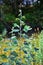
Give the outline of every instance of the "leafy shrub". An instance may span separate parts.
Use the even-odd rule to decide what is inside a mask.
[[[15,16],[9,13],[10,14],[5,14],[4,21],[6,22],[15,21]]]
[[[39,26],[41,26],[43,29],[43,18],[42,14],[43,16],[43,11],[39,11],[39,10],[36,11],[32,10],[34,11],[30,13],[30,12],[26,14],[25,13],[26,21],[27,19],[29,24],[30,22],[30,24],[33,28]]]

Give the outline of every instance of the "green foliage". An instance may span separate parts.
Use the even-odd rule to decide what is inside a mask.
[[[10,14],[5,14],[4,21],[7,22],[14,22],[15,20],[15,16],[9,13]]]
[[[5,28],[3,24],[1,22],[0,25],[0,30],[1,34],[4,28]]]
[[[20,24],[19,21],[20,21],[19,18],[15,18],[15,22],[14,23]]]
[[[40,12],[37,8],[36,12],[34,9],[33,12],[30,12],[25,14],[26,20],[28,20],[28,23],[30,23],[32,27],[39,26],[41,26],[43,29],[43,11],[41,10]]]
[[[34,13],[33,12],[32,13],[27,13],[27,14],[25,14],[25,16],[22,16],[22,13],[20,9],[20,13],[18,18],[15,18],[15,16],[11,14],[5,14],[4,20],[5,22],[14,21],[12,29],[10,33],[13,35],[11,36],[10,40],[8,39],[8,40],[5,40],[4,41],[2,40],[2,36],[6,36],[6,30],[4,28],[3,35],[2,36],[0,36],[0,64],[3,64],[3,65],[32,65],[31,62],[35,63],[37,65],[37,63],[40,63],[40,60],[41,60],[41,62],[43,63],[42,61],[43,61],[43,30],[40,35],[38,35],[36,34],[31,36],[31,38],[28,37],[28,35],[26,34],[29,30],[31,30],[32,28],[30,28],[30,26],[28,26],[25,24],[25,22],[24,22],[26,19],[29,20],[30,23],[31,23],[31,25],[34,27],[36,26],[36,24],[40,24],[43,27],[43,22],[42,19],[43,19],[43,17],[42,14],[43,12],[39,12],[39,10],[34,12]],[[18,32],[20,34],[20,38],[18,39],[18,37],[15,36],[15,33],[17,33]],[[22,26],[24,26],[23,31],[26,32],[22,34],[22,30],[21,29]],[[40,21],[40,18],[42,22],[37,22]],[[8,1],[6,1],[6,4]],[[41,14],[41,17],[40,17],[40,14]],[[41,13],[39,14],[39,13]],[[16,28],[18,28],[16,29]],[[9,4],[9,3],[8,3]],[[6,7],[5,7],[6,8]],[[39,64],[38,65],[39,65]]]
[[[40,49],[41,57],[42,61],[43,59],[43,31],[42,29],[40,36],[40,41],[39,39],[40,43],[40,47],[41,51]]]
[[[24,16],[22,16],[22,20],[25,21],[26,19],[26,17]]]
[[[2,37],[6,36],[7,32],[6,28],[5,30],[4,28],[2,32]]]
[[[10,33],[14,34],[12,33],[16,32],[14,33],[18,32],[21,38],[22,33],[21,32],[23,31],[27,33],[28,31],[32,29],[32,28],[29,27],[31,26],[28,26],[24,23],[23,18],[25,20],[26,19],[25,16],[22,16],[22,12],[23,11],[19,10],[20,12],[19,16],[18,14],[19,18],[16,18],[15,21],[20,23],[19,24],[18,26],[18,24],[14,22],[12,29],[12,31]],[[21,27],[24,26],[23,30],[21,30]],[[16,26],[16,30],[15,28]]]
[[[2,35],[0,35],[0,42],[2,39]]]
[[[18,26],[15,22],[14,27],[18,27],[19,29],[19,24]]]
[[[38,35],[35,34],[35,36],[34,36],[34,34],[30,38],[28,38],[27,39],[25,38],[25,41],[23,41],[24,38],[22,39],[21,37],[21,40],[16,38],[16,36],[13,37],[11,37],[11,40],[8,42],[8,41],[3,43],[3,44],[0,42],[1,44],[0,44],[0,48],[2,50],[2,53],[0,53],[0,57],[2,60],[0,60],[0,63],[3,63],[4,64],[5,63],[6,65],[9,64],[10,65],[11,64],[11,65],[18,64],[19,65],[19,64],[25,64],[26,65],[26,64],[28,65],[29,64],[31,65],[31,62],[35,63],[37,65],[38,63],[40,63],[40,60],[41,60],[41,63],[43,63],[42,61],[43,61],[43,31]],[[39,45],[39,47],[36,46]],[[3,59],[5,59],[5,61]],[[23,35],[24,36],[25,34]],[[35,37],[35,36],[37,36]],[[3,54],[3,53],[5,53]],[[7,61],[7,60],[9,60]],[[3,41],[2,41],[3,42]],[[10,46],[9,46],[10,45]],[[7,60],[6,59],[7,59]],[[7,64],[6,63],[7,63]]]
[[[27,32],[33,28],[30,28],[30,26],[25,25],[24,29],[22,30],[26,32]]]

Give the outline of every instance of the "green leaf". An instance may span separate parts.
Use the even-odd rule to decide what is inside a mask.
[[[4,54],[2,54],[1,56],[2,58],[6,58],[8,57]]]
[[[5,36],[7,34],[7,30],[5,28],[2,33],[2,36]]]
[[[24,16],[22,16],[22,20],[25,21],[26,19],[26,17]]]
[[[21,21],[20,19],[20,24],[23,25],[25,25],[24,21]]]
[[[10,32],[10,33],[17,32],[19,32],[19,29],[15,29]]]
[[[14,27],[18,27],[19,29],[19,25],[16,24],[16,23],[14,23]]]
[[[27,32],[33,28],[30,28],[30,26],[25,25],[24,29],[22,30],[26,32]]]
[[[28,34],[27,36],[24,32],[24,34],[22,34],[23,39],[24,38],[28,38]]]

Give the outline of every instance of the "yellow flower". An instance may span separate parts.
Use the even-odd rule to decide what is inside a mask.
[[[20,47],[17,47],[15,50],[16,53],[19,53],[20,49]]]
[[[0,65],[3,61],[2,60],[2,57],[0,57]]]
[[[37,65],[40,65],[40,63],[37,63]]]
[[[34,62],[31,62],[31,65],[34,65]]]
[[[26,63],[24,58],[22,58],[22,63]]]
[[[31,53],[35,55],[36,53],[37,52],[33,52]]]
[[[4,52],[3,50],[0,50],[0,55],[5,53]]]
[[[8,59],[5,59],[4,57],[3,62],[8,62]]]
[[[9,56],[11,51],[10,50],[4,53],[6,54],[4,55]]]
[[[5,45],[4,43],[1,48],[3,49],[7,47],[6,43]]]
[[[25,54],[24,53],[22,50],[20,50],[18,56],[21,58],[23,58]]]

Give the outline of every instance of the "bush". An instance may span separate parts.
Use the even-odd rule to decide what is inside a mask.
[[[13,14],[7,13],[9,14],[5,14],[4,21],[6,22],[13,21],[14,23],[15,19],[15,16]]]
[[[39,26],[37,27],[42,27],[43,29],[43,11],[42,11],[36,10],[38,11],[34,11],[30,13],[25,14],[26,20],[28,20],[28,24],[29,22],[30,24],[33,28]]]

